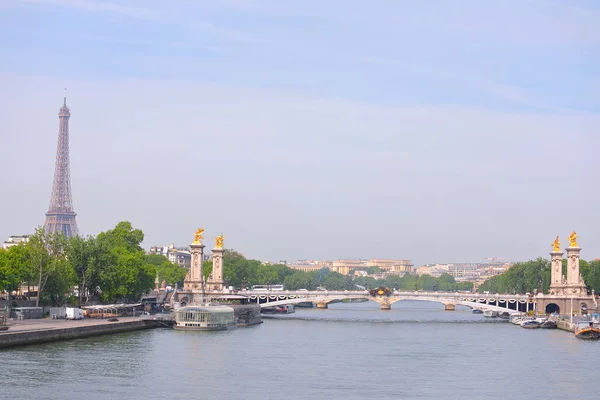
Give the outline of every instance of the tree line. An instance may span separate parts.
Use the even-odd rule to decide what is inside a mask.
[[[539,292],[548,293],[551,279],[551,261],[540,257],[536,259],[513,264],[509,269],[502,274],[493,277],[487,280],[478,288],[479,292],[486,291],[494,293],[510,293],[521,294]],[[586,284],[589,292],[593,289],[597,294],[600,289],[600,260],[595,260],[591,262],[580,260],[580,272]],[[563,272],[563,276],[567,276],[567,260],[563,258],[562,262]]]
[[[174,283],[183,281],[187,269],[171,263],[166,257],[158,255],[146,255],[141,246],[144,236],[141,230],[133,228],[130,222],[119,222],[114,228],[95,236],[67,238],[60,233],[46,233],[43,228],[39,228],[29,238],[28,242],[0,250],[0,292],[7,291],[11,293],[24,286],[30,288],[28,295],[35,294],[36,305],[86,304],[92,297],[104,303],[138,301],[141,295],[150,291],[153,287],[156,279]]]

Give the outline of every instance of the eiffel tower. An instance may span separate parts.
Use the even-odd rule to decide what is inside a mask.
[[[76,220],[76,214],[73,209],[71,190],[69,153],[69,126],[70,110],[67,106],[66,99],[66,88],[63,106],[59,109],[59,131],[56,160],[52,192],[50,204],[46,217],[44,227],[46,233],[62,232],[66,237],[79,236]]]

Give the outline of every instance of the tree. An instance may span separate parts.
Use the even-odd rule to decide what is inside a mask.
[[[24,244],[10,247],[8,250],[0,249],[0,292],[5,291],[7,292],[7,297],[6,301],[8,314],[10,317],[11,309],[11,293],[18,289],[23,279],[23,271],[26,269],[28,261],[27,256],[27,250]]]
[[[589,290],[594,290],[597,295],[600,291],[600,260],[595,260],[590,262],[588,271],[586,271],[585,276],[582,272],[582,276],[587,284]]]
[[[67,256],[73,270],[76,275],[76,279],[78,283],[78,301],[80,306],[88,301],[89,297],[89,293],[94,292],[99,283],[98,274],[102,267],[102,263],[106,258],[106,254],[108,250],[105,243],[98,242],[97,238],[93,236],[89,236],[85,238],[77,236],[69,239],[69,245],[67,251]]]
[[[213,262],[210,260],[204,260],[202,263],[202,272],[205,283],[206,282],[211,274],[213,269]]]
[[[59,232],[49,234],[45,232],[44,228],[38,227],[35,232],[30,238],[26,246],[28,250],[28,254],[31,268],[36,272],[37,280],[38,294],[36,298],[36,307],[40,305],[40,301],[49,277],[58,270],[62,270],[63,264],[66,260],[65,254],[65,250],[67,243],[63,234]]]
[[[310,275],[302,271],[296,271],[290,275],[286,276],[283,282],[285,288],[287,290],[310,289],[308,290],[314,289],[314,284],[313,280]]]
[[[160,282],[164,281],[168,284],[175,284],[182,286],[187,273],[187,269],[171,262],[165,256],[157,254],[144,255],[144,261],[148,264],[153,265],[156,270],[156,275]]]
[[[118,223],[114,229],[100,233],[97,238],[98,245],[104,249],[102,261],[97,275],[101,298],[105,301],[114,301],[118,299],[129,300],[138,300],[141,295],[152,289],[156,276],[156,268],[146,261],[144,252],[141,246],[144,236],[141,230],[133,228],[130,222],[124,221]]]
[[[259,284],[270,285],[279,283],[279,275],[276,269],[271,265],[262,265],[257,268],[256,280]]]
[[[532,293],[537,289],[547,293],[550,282],[550,262],[540,257],[536,259],[513,264],[509,269],[502,274],[493,277],[485,281],[479,288],[480,291],[489,291],[495,293],[515,293],[524,294],[528,292]]]
[[[258,284],[256,273],[260,264],[260,262],[256,260],[248,260],[241,254],[232,250],[225,250],[223,257],[223,268],[224,280],[228,286],[241,287],[247,287],[251,285]]]

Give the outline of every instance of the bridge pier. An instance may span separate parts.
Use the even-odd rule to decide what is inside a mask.
[[[454,304],[444,304],[445,306],[445,311],[455,311],[455,309],[456,305]]]
[[[381,304],[381,310],[391,310],[391,304],[388,304],[385,303]]]
[[[317,304],[317,309],[328,309],[328,302],[323,301],[315,303]]]

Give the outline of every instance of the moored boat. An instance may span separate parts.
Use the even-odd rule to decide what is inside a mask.
[[[499,318],[509,320],[510,316],[510,313],[505,311],[506,312],[499,313],[498,316]]]
[[[175,324],[174,328],[177,330],[192,330],[207,331],[228,330],[236,327],[234,313],[234,308],[221,305],[193,305],[183,307],[176,310],[175,315]]]
[[[483,311],[480,309],[473,309],[472,312],[474,314],[483,314]]]
[[[288,314],[293,313],[295,312],[294,305],[281,305],[283,306],[278,306],[275,311],[277,313]]]
[[[596,340],[600,339],[600,329],[595,325],[593,321],[579,321],[575,327],[575,336],[578,338],[588,340]]]
[[[493,318],[497,318],[498,316],[498,315],[497,311],[489,310],[485,310],[483,313],[484,317]]]
[[[529,329],[535,329],[540,328],[540,322],[534,319],[529,319],[531,320],[526,320],[521,323],[520,325],[522,328]]]
[[[557,327],[557,322],[549,319],[540,324],[540,328],[545,329],[556,329]]]

